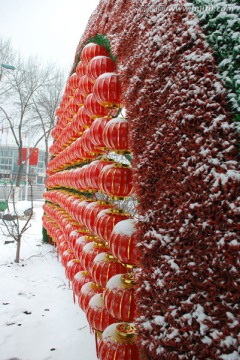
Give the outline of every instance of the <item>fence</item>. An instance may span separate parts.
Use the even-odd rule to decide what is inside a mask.
[[[9,185],[0,185],[0,201],[4,201],[8,199],[10,202],[13,198],[13,193],[14,187],[13,187]],[[45,186],[43,185],[32,185],[33,196],[33,200],[42,200],[43,198],[43,194],[45,190]],[[27,193],[27,195],[25,186],[20,186],[19,196],[19,200],[23,200],[30,200],[31,191],[30,186],[28,186]],[[28,198],[26,199],[26,194]]]

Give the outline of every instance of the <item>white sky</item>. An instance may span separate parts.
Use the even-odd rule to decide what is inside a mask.
[[[45,62],[51,61],[60,67],[69,69],[73,63],[75,51],[79,41],[85,29],[90,16],[97,6],[100,0],[0,0],[0,36],[5,39],[11,38],[13,48],[20,51],[24,57],[32,56],[36,55]]]

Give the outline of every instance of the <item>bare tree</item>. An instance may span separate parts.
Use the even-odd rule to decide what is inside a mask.
[[[22,219],[19,215],[16,206],[15,198],[13,195],[13,210],[12,212],[9,208],[9,202],[8,205],[8,213],[4,214],[2,217],[2,221],[4,225],[4,227],[2,227],[2,231],[5,236],[11,239],[17,243],[16,252],[15,262],[19,264],[20,256],[21,242],[23,234],[27,231],[30,226],[31,226],[30,221],[33,215],[33,200],[32,185],[30,182],[31,196],[31,203],[30,208],[26,210],[24,216]],[[14,194],[15,189],[13,187],[12,190]]]
[[[31,136],[31,140],[34,144],[31,149],[35,149],[41,140],[45,138],[45,143],[48,151],[48,138],[55,119],[54,114],[60,100],[60,95],[63,85],[63,76],[61,72],[55,68],[54,64],[42,65],[37,58],[33,58],[29,57],[27,60],[23,60],[19,54],[15,54],[14,63],[16,70],[5,74],[5,80],[3,85],[0,81],[0,89],[3,87],[9,89],[7,97],[1,99],[0,110],[2,120],[6,121],[12,135],[19,150],[19,165],[16,183],[15,195],[18,199],[19,186],[23,173],[24,166],[31,154],[28,154],[27,159],[23,159],[22,152],[23,147],[28,147],[24,143],[26,135]]]
[[[54,81],[44,89],[40,89],[36,95],[33,100],[33,106],[32,108],[34,112],[33,125],[33,129],[38,132],[43,133],[46,153],[45,154],[45,165],[47,168],[48,158],[48,153],[49,143],[51,131],[54,128],[56,120],[55,112],[59,105],[62,96],[65,83],[65,77],[62,71],[56,71],[56,75]]]

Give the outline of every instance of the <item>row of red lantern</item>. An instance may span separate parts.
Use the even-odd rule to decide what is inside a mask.
[[[56,173],[50,176],[46,181],[46,185],[49,189],[57,187],[61,187],[72,188],[81,191],[89,192],[96,191],[101,192],[113,197],[126,197],[132,195],[132,169],[128,166],[106,160],[96,160],[82,167]]]
[[[114,150],[120,152],[125,152],[129,151],[128,136],[128,123],[126,119],[122,118],[116,118],[112,119],[108,118],[99,118],[94,121],[90,128],[84,131],[81,136],[66,149],[61,151],[63,145],[60,141],[63,137],[67,140],[68,136],[60,136],[60,140],[54,143],[51,148],[51,152],[57,153],[61,150],[60,154],[50,161],[48,167],[48,173],[59,171],[61,166],[63,167],[67,164],[68,166],[76,164],[80,158],[83,162],[85,158],[91,159],[105,152]],[[85,126],[84,123],[79,121],[80,125],[78,129],[74,127],[68,128],[69,132],[69,139],[71,138],[70,143],[77,135],[77,131],[83,132]],[[84,108],[81,108],[81,116],[84,117],[83,112]]]
[[[67,119],[66,124],[58,123],[54,130],[58,135],[58,137],[55,142],[51,147],[50,152],[54,155],[62,150],[66,146],[68,142],[72,140],[73,136],[67,135],[66,136],[66,132],[70,130],[80,137],[83,131],[83,130],[91,126],[95,118],[106,117],[110,118],[117,114],[118,110],[114,109],[109,109],[100,105],[96,100],[95,96],[91,92],[87,97],[84,102],[84,106],[77,107],[75,112],[70,115],[68,114],[69,110],[67,110]],[[75,99],[71,99],[72,102]],[[58,129],[61,128],[61,131]]]
[[[138,264],[138,254],[136,250],[137,238],[133,220],[120,213],[107,204],[100,204],[94,201],[83,199],[61,190],[48,191],[48,200],[57,203],[69,213],[81,226],[85,226],[94,236],[86,236],[75,237],[71,244],[72,249],[66,248],[69,244],[65,241],[60,242],[58,246],[60,252],[65,249],[62,254],[62,262],[66,269],[66,275],[73,284],[73,289],[78,297],[78,303],[86,312],[90,326],[96,331],[104,332],[99,345],[99,355],[102,360],[111,353],[114,358],[122,358],[123,360],[138,359],[138,355],[134,339],[134,332],[130,324],[115,324],[116,320],[127,321],[134,319],[134,295],[129,280],[122,285],[122,273],[127,273],[128,268],[121,263],[125,262],[131,265]],[[78,159],[80,149],[74,149],[78,156],[67,153],[62,156],[63,151],[59,154],[64,147],[74,140],[74,134],[63,135],[64,129],[70,121],[74,124],[74,118],[77,118],[78,114],[73,115],[67,107],[74,96],[76,89],[77,77],[73,76],[68,84],[69,94],[64,95],[66,115],[62,122],[61,127],[55,129],[57,137],[61,136],[52,153],[60,155],[61,160],[54,164],[50,170],[50,174],[78,163],[92,160],[107,149],[103,139],[103,134],[106,130],[106,125],[111,122],[115,125],[116,119],[110,119],[99,121],[99,114],[97,110],[92,111],[94,100],[106,107],[119,106],[119,101],[113,101],[115,95],[117,99],[117,91],[113,91],[111,101],[109,102],[109,90],[112,85],[115,90],[119,83],[115,74],[103,74],[96,72],[96,66],[91,68],[90,62],[100,63],[93,57],[100,56],[108,56],[108,52],[101,53],[102,49],[94,44],[90,44],[83,48],[81,55],[81,60],[76,69],[77,76],[86,77],[81,81],[87,84],[92,80],[98,80],[94,83],[95,90],[94,94],[88,94],[83,105],[90,111],[89,123],[83,125],[90,126],[89,131],[92,143],[98,147],[94,153],[87,143],[86,157]],[[123,137],[118,129],[116,135],[110,134],[109,143],[114,139],[122,141]],[[94,165],[89,170],[84,170],[83,181],[92,181],[87,179],[88,173],[94,174]],[[114,184],[107,177],[102,180],[109,189]],[[70,178],[66,173],[65,178],[57,179],[66,183]],[[104,245],[95,244],[98,236]],[[122,146],[121,151],[127,150],[128,146]],[[118,342],[125,346],[123,352]],[[101,59],[102,65],[109,60]],[[91,122],[97,114],[97,120]],[[123,126],[127,127],[126,119]],[[50,179],[53,184],[56,179]],[[117,148],[114,143],[113,151]],[[75,177],[74,182],[80,181]],[[56,221],[58,216],[53,215]],[[90,272],[85,271],[86,266]],[[78,120],[75,126],[79,126]],[[106,246],[110,246],[108,252]],[[79,114],[83,111],[78,109]],[[112,69],[108,72],[116,71]],[[114,129],[118,127],[112,125]],[[81,130],[77,135],[81,135]],[[82,146],[80,141],[78,146]],[[95,79],[90,76],[96,76]],[[71,180],[69,184],[72,187]]]
[[[82,228],[84,231],[83,235],[86,234],[86,229],[91,233],[96,236],[102,241],[107,243],[112,254],[120,261],[129,265],[139,265],[139,251],[137,245],[138,240],[135,223],[134,219],[129,218],[127,215],[118,211],[109,204],[88,199],[81,198],[66,191],[58,190],[52,190],[54,191],[49,191],[44,194],[45,199],[59,204],[67,213],[65,220],[69,215],[80,224],[79,227],[74,229],[78,234],[82,234]],[[68,238],[73,230],[73,226],[68,228],[72,230],[67,232]],[[59,217],[59,214],[54,218]]]
[[[97,285],[98,283],[98,288],[105,288],[103,297],[106,309],[111,316],[116,319],[126,321],[132,321],[135,310],[135,304],[133,298],[133,279],[131,274],[127,274],[127,268],[120,263],[110,254],[106,253],[107,249],[93,242],[85,242],[82,238],[83,245],[82,250],[76,259],[74,252],[69,249],[62,254],[62,263],[65,268],[66,276],[70,281],[73,281],[77,273],[84,271],[87,276],[87,280],[94,280]],[[79,283],[75,278],[75,288],[79,291],[75,294],[80,297],[79,303],[82,304],[81,293],[81,288]],[[87,314],[93,314],[92,308]],[[81,275],[80,282],[84,286]],[[102,331],[105,329],[96,329]],[[83,310],[86,310],[85,306]]]
[[[83,105],[85,97],[92,93],[100,105],[106,106],[111,108],[116,107],[120,107],[120,94],[121,96],[120,83],[117,75],[115,72],[115,62],[108,56],[99,56],[92,58],[88,65],[82,66],[82,62],[79,63],[76,69],[76,73],[72,74],[69,78],[65,90],[64,95],[59,108],[56,112],[58,119],[57,127],[56,128],[63,129],[71,119],[74,113],[76,113],[79,107]],[[51,132],[53,137],[56,138],[57,133],[55,128],[55,130]]]

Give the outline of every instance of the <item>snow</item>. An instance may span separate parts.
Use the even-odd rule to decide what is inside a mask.
[[[123,235],[132,236],[136,230],[135,226],[135,222],[134,219],[128,219],[119,222],[114,226],[113,231],[114,234],[118,234]]]
[[[14,262],[15,257],[16,245],[12,243],[3,245],[6,240],[12,240],[2,235],[0,239],[0,333],[0,360],[16,359],[21,360],[73,360],[77,359],[96,360],[95,345],[95,340],[90,331],[84,312],[79,308],[78,303],[74,304],[72,291],[68,286],[63,267],[57,258],[56,249],[50,245],[42,243],[42,226],[41,219],[43,212],[41,207],[44,202],[36,202],[34,206],[34,216],[30,227],[23,237],[19,265]],[[18,202],[17,207],[20,213],[30,207],[30,202]],[[4,224],[0,223],[0,231]]]

